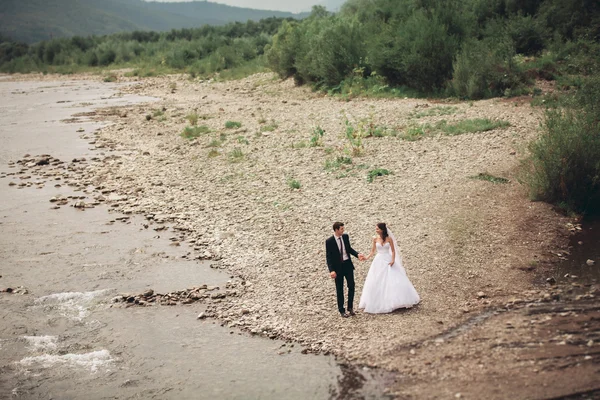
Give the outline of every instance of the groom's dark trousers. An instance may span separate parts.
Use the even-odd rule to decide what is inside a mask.
[[[336,276],[335,280],[337,299],[338,309],[341,314],[345,314],[344,301],[344,278],[348,286],[348,297],[347,310],[353,310],[353,304],[355,291],[354,270],[354,266],[350,257],[352,255],[358,258],[358,253],[351,247],[348,235],[344,234],[342,237],[344,247],[349,258],[344,262],[334,235],[326,240],[326,255],[328,268],[330,272],[336,271]]]

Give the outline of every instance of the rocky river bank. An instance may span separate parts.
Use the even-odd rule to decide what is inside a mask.
[[[395,371],[401,376],[392,391],[398,395],[432,399],[439,395],[472,396],[482,390],[494,398],[539,398],[599,389],[593,385],[598,355],[596,283],[572,280],[556,286],[551,280],[553,264],[566,246],[574,223],[542,203],[531,203],[518,179],[518,167],[528,142],[536,137],[544,113],[524,100],[443,103],[411,99],[339,101],[264,74],[233,82],[198,81],[181,76],[142,79],[119,77],[131,84],[120,89],[122,93],[151,96],[160,100],[149,103],[105,108],[75,115],[66,121],[76,127],[82,117],[111,122],[107,127],[78,133],[95,152],[91,157],[66,159],[50,154],[28,154],[12,161],[0,178],[13,190],[68,186],[74,194],[48,197],[49,213],[72,207],[76,213],[104,206],[112,211],[110,224],[125,223],[136,216],[143,217],[142,229],[169,240],[172,248],[185,248],[183,259],[208,261],[212,270],[226,272],[230,279],[220,286],[198,281],[169,292],[142,291],[121,293],[113,299],[113,307],[204,304],[205,308],[196,317],[213,319],[225,326],[302,345],[305,353],[333,354],[352,363]],[[324,263],[324,243],[335,220],[345,221],[355,249],[367,252],[376,222],[386,221],[396,233],[409,276],[423,300],[416,308],[385,315],[360,314],[350,319],[340,319],[335,308],[335,293]],[[482,118],[504,122],[497,129],[454,136],[432,128]],[[546,360],[573,356],[572,372],[584,371],[583,378],[566,383],[556,377],[557,369],[543,367]],[[364,136],[360,148],[345,137],[348,128],[378,133]],[[544,381],[537,387],[496,381],[516,374],[531,382]],[[552,344],[549,358],[514,355]],[[580,332],[558,333],[564,319],[589,328]],[[402,140],[402,133],[414,128],[429,132],[420,140]],[[369,264],[357,263],[357,293],[361,288]],[[514,345],[513,332],[532,335],[530,342]],[[501,182],[477,178],[483,176],[500,177]],[[551,327],[539,339],[541,325]],[[369,174],[385,168],[388,174]],[[559,371],[572,371],[569,363]]]

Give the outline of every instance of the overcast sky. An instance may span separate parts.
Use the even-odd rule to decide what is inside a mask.
[[[220,3],[240,7],[260,9],[296,12],[309,11],[313,5],[320,4],[325,4],[329,2],[326,0],[209,0],[212,2]],[[181,0],[158,0],[161,1],[183,1]]]

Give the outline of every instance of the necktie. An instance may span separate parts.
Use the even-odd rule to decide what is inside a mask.
[[[344,251],[342,239],[341,236],[339,239],[340,243],[340,259],[343,263],[343,251]]]

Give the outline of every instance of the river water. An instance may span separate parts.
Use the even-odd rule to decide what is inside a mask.
[[[20,183],[19,167],[8,164],[28,155],[48,154],[63,161],[99,155],[82,136],[90,136],[103,125],[84,119],[63,123],[76,113],[87,112],[99,107],[121,106],[155,99],[117,94],[118,84],[84,81],[10,82],[0,78],[0,174],[6,177],[0,178],[0,289],[24,287],[26,294],[0,293],[0,398],[49,399],[130,399],[145,398],[168,399],[279,399],[382,398],[390,376],[379,371],[367,371],[357,367],[339,365],[333,356],[302,354],[299,345],[254,336],[221,326],[216,321],[195,319],[205,306],[198,303],[186,306],[133,308],[112,307],[111,299],[119,292],[139,293],[150,287],[162,293],[202,284],[222,285],[232,278],[224,272],[212,269],[209,263],[184,259],[186,247],[169,246],[169,240],[141,227],[143,221],[134,217],[125,222],[113,222],[115,217],[104,206],[80,211],[69,206],[53,209],[49,200],[52,196],[78,194],[66,185],[34,184],[29,187],[9,186],[9,182]]]

